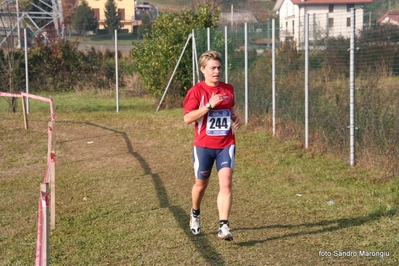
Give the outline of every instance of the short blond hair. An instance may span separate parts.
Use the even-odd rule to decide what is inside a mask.
[[[221,64],[222,62],[222,57],[220,53],[216,51],[212,50],[210,50],[205,52],[200,56],[199,60],[199,64],[201,68],[205,67],[208,61],[212,59],[219,61]]]

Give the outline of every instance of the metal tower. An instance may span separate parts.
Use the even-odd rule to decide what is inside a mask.
[[[39,0],[23,0],[23,6],[27,6],[31,9],[32,7],[38,11],[28,11],[18,2],[22,0],[0,0],[0,48],[6,40],[11,36],[15,36],[17,40],[16,43],[18,47],[20,47],[21,33],[21,29],[24,28],[31,31],[35,36],[42,32],[47,26],[53,26],[57,34],[63,36],[64,32],[62,5],[61,0],[51,0],[47,1]],[[39,23],[41,21],[44,23]]]

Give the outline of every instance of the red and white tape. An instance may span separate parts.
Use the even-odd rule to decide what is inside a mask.
[[[43,216],[42,211],[43,213],[42,204],[41,194],[39,198],[38,215],[38,226],[37,237],[36,256],[36,261],[35,265],[37,266],[41,265],[42,257],[42,242],[43,224]]]
[[[48,224],[44,221],[47,209],[49,205],[49,193],[41,191],[39,199],[38,214],[38,226],[37,235],[36,258],[35,265],[38,266],[46,265],[48,260],[48,256],[46,248],[47,243],[44,243],[45,239],[43,239],[44,235],[44,230],[48,230],[47,229]],[[49,103],[50,107],[51,121],[55,121],[55,117],[52,98],[47,98],[22,92],[19,94],[3,92],[0,92],[0,96],[9,97],[26,97],[38,100]],[[49,183],[50,169],[50,165],[55,163],[56,159],[55,154],[51,152],[50,157],[50,161],[47,166],[46,174],[44,179],[44,183]],[[51,135],[53,130],[51,126],[48,129],[48,134]]]
[[[51,121],[55,121],[55,115],[53,105],[53,99],[35,95],[22,92],[19,94],[3,92],[0,92],[0,96],[9,97],[26,97],[38,100],[45,102],[48,102],[50,106],[50,109]]]
[[[22,97],[22,96],[21,94],[17,94],[11,93],[0,92],[0,96],[9,97]]]
[[[52,99],[51,98],[47,98],[40,96],[30,94],[22,92],[21,93],[22,96],[27,97],[38,100],[46,102],[50,102],[48,103],[52,102]]]

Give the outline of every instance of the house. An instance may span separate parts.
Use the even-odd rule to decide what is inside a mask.
[[[399,11],[395,11],[391,12],[388,12],[381,17],[381,18],[377,20],[377,24],[381,25],[386,24],[390,24],[394,25],[399,26]]]
[[[122,26],[121,29],[126,29],[130,32],[133,32],[133,28],[141,24],[141,17],[144,12],[150,15],[151,20],[155,18],[154,14],[158,15],[158,8],[154,6],[147,2],[143,2],[130,0],[115,0],[116,5],[119,13],[121,17],[121,22]],[[104,29],[105,19],[105,4],[107,0],[87,0],[88,4],[92,9],[99,23],[99,29]]]
[[[350,38],[351,22],[351,9],[355,8],[355,26],[357,32],[363,28],[363,8],[364,4],[370,3],[374,0],[277,0],[273,10],[279,15],[280,27],[279,37],[282,42],[289,40],[296,42],[297,46],[301,46],[304,42],[304,35],[305,15],[309,15],[309,41],[316,41],[328,37],[335,37],[342,36],[346,38]]]
[[[146,14],[152,20],[154,20],[158,15],[159,17],[159,12],[158,7],[156,7],[147,2],[137,3],[139,1],[134,1],[136,2],[135,9],[135,20],[137,21],[141,21],[142,19],[143,14]]]
[[[121,29],[127,29],[130,33],[132,30],[132,18],[134,18],[134,14],[135,6],[134,1],[130,0],[115,0],[116,5],[119,13],[121,17],[121,23],[122,25]],[[106,0],[87,0],[88,4],[92,9],[97,20],[99,24],[99,29],[104,29],[105,19],[106,19],[105,14],[105,6]]]

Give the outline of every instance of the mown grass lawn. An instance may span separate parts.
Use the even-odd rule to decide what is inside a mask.
[[[235,239],[231,242],[223,242],[216,238],[217,222],[216,196],[217,192],[217,179],[214,172],[202,208],[202,234],[198,236],[191,235],[188,224],[193,178],[191,159],[193,128],[184,124],[181,109],[156,111],[157,100],[130,97],[122,91],[120,102],[120,113],[116,112],[114,94],[70,93],[53,95],[56,117],[56,225],[50,236],[51,265],[370,265],[399,265],[398,210],[399,203],[398,192],[399,177],[385,181],[382,171],[351,166],[330,156],[316,154],[303,150],[300,144],[288,141],[281,142],[262,127],[248,125],[237,131],[237,153],[234,180],[234,202],[230,221]],[[6,113],[6,102],[0,99],[0,214],[0,265],[33,265],[35,259],[39,187],[46,172],[48,106],[31,100],[28,130],[23,129],[22,113]]]

